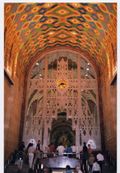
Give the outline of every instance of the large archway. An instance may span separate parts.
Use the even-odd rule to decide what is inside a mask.
[[[55,121],[55,119],[53,120],[50,134],[50,142],[52,142],[57,146],[61,143],[65,146],[70,145],[68,144],[72,145],[75,141],[75,133],[72,129],[72,120],[70,119],[67,120],[66,117],[66,113],[64,112],[62,112],[58,114],[58,117]]]

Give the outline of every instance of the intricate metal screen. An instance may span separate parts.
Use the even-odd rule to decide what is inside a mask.
[[[76,145],[81,145],[85,140],[86,142],[90,139],[94,140],[98,148],[100,148],[100,132],[98,104],[98,91],[96,74],[94,69],[88,60],[77,54],[66,51],[56,52],[49,54],[42,59],[36,62],[36,64],[32,68],[28,80],[27,95],[26,112],[25,116],[24,137],[25,141],[31,138],[39,139],[43,140],[43,144],[46,145],[49,143],[49,135],[48,131],[50,130],[53,119],[57,119],[57,115],[61,112],[66,112],[67,118],[72,120],[72,127],[76,132]]]

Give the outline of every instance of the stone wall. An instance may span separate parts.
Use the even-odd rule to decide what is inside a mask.
[[[19,140],[19,130],[20,126],[21,108],[22,99],[23,87],[23,80],[16,77],[13,82],[14,82],[12,85],[7,75],[5,75],[4,82],[4,117],[4,123],[5,121],[4,128],[4,146],[5,154],[4,156],[5,160],[8,158],[11,153],[12,152],[17,148]]]
[[[113,158],[116,158],[116,115],[116,102],[117,104],[116,97],[116,89],[117,85],[116,84],[116,80],[112,83],[111,84],[111,79],[108,79],[107,75],[104,74],[104,78],[102,78],[101,89],[102,99],[103,115],[103,121],[104,137],[104,144],[105,150],[108,150]]]

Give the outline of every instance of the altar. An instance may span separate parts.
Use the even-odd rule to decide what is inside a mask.
[[[46,167],[54,169],[65,169],[68,164],[72,170],[73,169],[77,166],[80,166],[80,160],[75,158],[71,158],[67,156],[54,156],[56,157],[42,159],[41,162],[42,165],[43,163],[43,167]]]

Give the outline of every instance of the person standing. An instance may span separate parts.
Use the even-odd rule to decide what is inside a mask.
[[[75,143],[71,146],[73,155],[74,159],[76,156],[76,148]]]
[[[50,143],[49,146],[49,156],[52,157],[54,156],[55,152],[56,148],[55,150],[55,146],[54,143]]]
[[[42,150],[42,148],[40,140],[38,140],[36,148],[37,146],[38,150]]]
[[[98,160],[95,160],[92,167],[92,173],[100,173],[101,171],[100,166],[97,161]]]
[[[25,148],[25,144],[23,140],[22,143],[21,141],[18,147],[18,150],[21,151],[23,151],[24,153]]]
[[[66,173],[72,173],[72,170],[68,164],[66,167]]]
[[[95,158],[94,154],[91,153],[89,156],[88,161],[88,168],[89,172],[91,172],[93,164],[95,160]]]
[[[97,157],[97,160],[99,164],[101,169],[101,173],[102,173],[102,166],[104,161],[104,157],[101,152],[99,152],[96,157]]]
[[[42,154],[40,150],[39,151],[38,147],[36,147],[34,159],[33,164],[34,170],[37,170],[39,168],[40,170],[40,159],[42,158]]]
[[[67,156],[71,157],[72,155],[72,149],[69,143],[68,145],[65,149],[65,151],[67,154]]]
[[[34,148],[33,143],[30,143],[29,145],[28,152],[28,156],[29,168],[32,169],[34,156],[35,150],[35,146]]]
[[[93,151],[90,144],[88,144],[88,155],[92,155],[91,154]]]
[[[82,169],[81,167],[82,171],[86,171],[84,172],[87,173],[87,167],[86,163],[88,159],[88,149],[86,145],[86,142],[83,143],[82,157],[82,166],[81,164]]]
[[[56,151],[57,151],[59,156],[63,156],[65,149],[65,148],[62,144],[61,142],[60,144],[57,148]]]

